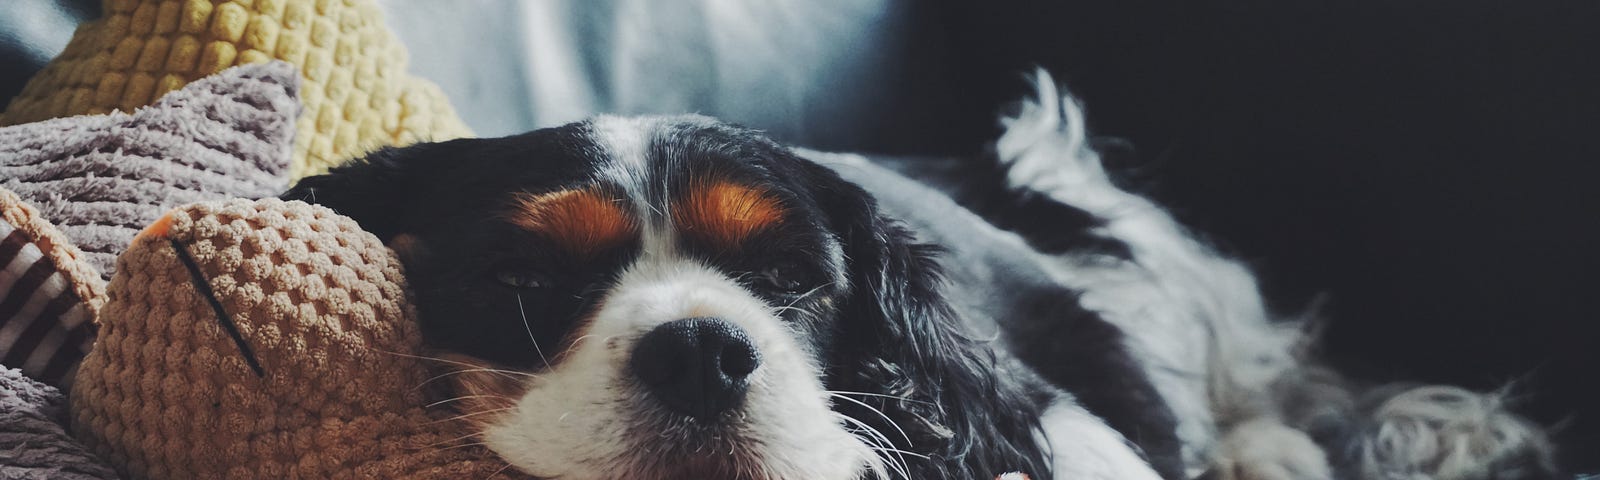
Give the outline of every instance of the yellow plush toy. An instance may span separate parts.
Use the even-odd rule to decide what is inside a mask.
[[[66,116],[135,110],[188,83],[234,65],[282,60],[299,67],[302,77],[300,97],[305,110],[298,122],[290,174],[294,178],[319,173],[341,161],[378,146],[406,144],[421,140],[442,140],[471,135],[435,85],[406,74],[406,50],[385,27],[374,0],[104,0],[102,18],[80,25],[64,52],[33,78],[0,116],[0,125],[12,125]]]
[[[484,479],[517,477],[512,469],[476,443],[466,425],[428,397],[429,362],[421,356],[420,340],[400,267],[392,253],[353,221],[324,208],[297,202],[237,200],[197,204],[175,210],[140,235],[121,258],[99,318],[99,339],[80,368],[71,398],[74,435],[128,476],[149,479],[270,478]]]

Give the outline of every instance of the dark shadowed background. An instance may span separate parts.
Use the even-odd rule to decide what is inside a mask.
[[[1600,3],[1429,1],[1210,1],[1003,2],[952,8],[948,18],[976,19],[954,42],[989,67],[974,71],[1004,71],[1036,61],[1061,74],[1086,103],[1093,131],[1129,138],[1138,147],[1137,184],[1255,268],[1279,309],[1295,309],[1324,293],[1329,324],[1325,352],[1338,366],[1369,379],[1449,382],[1488,390],[1512,380],[1523,410],[1548,425],[1561,425],[1567,460],[1584,472],[1600,469],[1600,374],[1600,306],[1594,301],[1600,285],[1600,189]],[[1003,75],[970,75],[971,92],[1011,92]]]
[[[1020,73],[1042,65],[1084,99],[1094,133],[1128,139],[1135,152],[1118,164],[1130,187],[1153,196],[1223,248],[1253,264],[1278,310],[1294,313],[1321,298],[1329,325],[1325,354],[1339,366],[1366,379],[1447,382],[1488,390],[1512,382],[1520,410],[1559,430],[1567,461],[1581,471],[1600,471],[1600,299],[1600,192],[1592,187],[1600,169],[1600,2],[1445,0],[1065,0],[1061,1],[737,0],[385,1],[390,23],[412,51],[412,70],[441,84],[468,123],[483,135],[506,134],[602,113],[706,113],[766,129],[781,139],[815,148],[892,154],[974,156],[997,132],[995,112],[1027,91]],[[0,98],[8,98],[65,43],[73,23],[96,14],[98,1],[5,0],[0,13]]]

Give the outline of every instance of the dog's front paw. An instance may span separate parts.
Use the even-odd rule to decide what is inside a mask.
[[[1324,451],[1305,433],[1269,419],[1257,419],[1239,425],[1227,434],[1222,447],[1222,456],[1217,465],[1216,471],[1218,480],[1327,480],[1332,478],[1331,470]]]

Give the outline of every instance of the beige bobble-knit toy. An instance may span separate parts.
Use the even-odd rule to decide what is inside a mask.
[[[293,179],[316,173],[377,146],[406,144],[422,140],[442,140],[471,135],[436,85],[406,74],[406,50],[386,28],[374,0],[104,0],[102,18],[81,25],[63,52],[34,77],[0,116],[0,125],[12,125],[75,115],[108,113],[113,110],[129,112],[193,81],[235,65],[282,60],[297,66],[302,76],[300,97],[305,110],[298,121],[290,173]]]
[[[474,442],[465,424],[441,407],[430,407],[427,361],[421,358],[420,339],[400,268],[392,253],[353,221],[324,208],[299,202],[233,200],[192,205],[176,210],[145,230],[119,259],[119,269],[108,288],[109,299],[100,312],[98,341],[78,371],[71,400],[74,434],[130,477],[155,479],[264,478],[482,479],[515,477],[513,470]]]

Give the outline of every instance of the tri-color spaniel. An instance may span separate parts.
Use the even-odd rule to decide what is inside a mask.
[[[1086,139],[1078,108],[1041,75],[1039,97],[1008,121],[992,162],[939,166],[902,164],[919,182],[857,157],[811,153],[783,147],[756,132],[695,116],[627,118],[610,116],[503,138],[458,140],[385,150],[300,183],[283,197],[321,203],[353,218],[395,248],[407,268],[427,340],[451,370],[452,406],[477,428],[479,442],[521,471],[551,479],[970,480],[1023,471],[1036,479],[1180,479],[1202,474],[1252,480],[1351,478],[1533,478],[1549,469],[1549,448],[1536,428],[1504,412],[1486,396],[1448,389],[1391,391],[1364,405],[1354,389],[1295,355],[1302,329],[1267,315],[1248,270],[1196,242],[1154,204],[1111,185]]]

